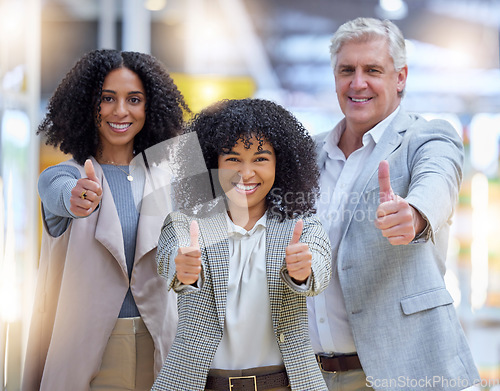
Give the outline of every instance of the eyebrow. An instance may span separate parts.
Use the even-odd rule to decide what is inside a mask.
[[[128,95],[138,94],[145,95],[142,91],[141,91],[131,91],[126,94]],[[103,92],[109,93],[116,94],[116,91],[107,89],[103,89],[102,92],[105,93]]]
[[[366,64],[362,65],[362,68],[366,69],[369,68],[375,68],[384,69],[383,65],[374,63],[375,64]],[[357,66],[349,64],[345,63],[347,64],[338,64],[336,68],[354,68]]]
[[[384,66],[380,64],[376,64],[376,63],[374,64],[367,64],[366,63],[365,68],[375,68],[384,69]]]
[[[254,155],[267,154],[272,155],[272,152],[269,150],[261,150],[254,153]],[[227,152],[228,153],[223,152],[223,155],[235,155],[239,156],[240,154],[232,150],[231,150]]]

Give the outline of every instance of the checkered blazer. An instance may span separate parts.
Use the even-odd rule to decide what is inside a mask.
[[[202,254],[202,283],[200,288],[178,290],[179,323],[175,340],[164,365],[151,390],[187,391],[204,390],[208,372],[223,333],[225,314],[229,268],[229,249],[227,227],[224,212],[206,218],[198,219],[200,230],[199,241]],[[293,390],[303,391],[327,390],[311,347],[308,334],[306,296],[316,295],[326,288],[331,274],[331,249],[329,240],[319,221],[313,217],[304,218],[304,227],[300,242],[308,243],[312,254],[312,282],[308,291],[297,290],[279,275],[285,270],[285,248],[289,244],[296,220],[288,219],[281,221],[270,213],[267,220],[266,235],[267,276],[274,331]],[[157,256],[158,272],[167,279],[170,288],[176,288],[175,264],[174,260],[178,247],[189,246],[189,226],[192,219],[182,213],[173,212],[166,219],[160,236]]]

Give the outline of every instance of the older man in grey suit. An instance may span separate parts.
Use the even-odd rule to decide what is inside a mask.
[[[467,388],[480,379],[443,278],[450,223],[462,179],[463,147],[459,134],[446,122],[439,120],[427,121],[420,116],[405,113],[400,106],[408,73],[403,35],[393,23],[376,19],[358,18],[341,26],[332,38],[331,53],[338,99],[345,118],[331,131],[317,137],[321,193],[318,205],[318,214],[332,241],[334,271],[330,285],[322,294],[308,300],[309,319],[311,340],[329,390],[360,390],[373,388],[383,390],[455,390]]]

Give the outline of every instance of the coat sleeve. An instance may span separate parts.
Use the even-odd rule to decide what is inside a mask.
[[[299,286],[293,283],[287,271],[285,266],[282,270],[282,277],[289,288],[299,294],[307,296],[313,296],[319,294],[328,286],[331,276],[331,247],[329,239],[320,222],[316,217],[307,217],[303,219],[304,221],[304,226],[302,234],[300,238],[300,243],[307,243],[312,254],[312,271],[311,275],[304,286]]]
[[[406,200],[421,213],[428,223],[429,227],[428,238],[434,239],[434,234],[438,232],[441,227],[448,222],[452,215],[458,199],[458,195],[462,179],[462,169],[464,154],[462,141],[453,127],[445,121],[439,120],[433,120],[420,127],[418,132],[414,132],[408,148],[414,152],[409,157],[408,163],[411,174],[411,181]],[[423,118],[418,121],[422,125]]]
[[[43,217],[49,234],[55,238],[63,234],[68,227],[72,219],[77,218],[70,210],[70,204],[71,192],[80,177],[80,174],[77,168],[69,165],[61,164],[45,169],[40,175],[38,182],[38,191],[42,204]]]

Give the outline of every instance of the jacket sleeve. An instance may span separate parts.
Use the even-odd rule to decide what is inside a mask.
[[[462,169],[464,154],[462,141],[453,127],[445,121],[439,120],[434,120],[429,122],[414,133],[408,147],[414,151],[409,157],[408,162],[411,174],[411,181],[406,201],[417,209],[428,222],[428,233],[427,238],[434,240],[434,236],[443,225],[447,223],[452,215],[458,199],[458,195],[462,179]],[[424,119],[418,119],[421,126]]]
[[[313,296],[319,294],[327,287],[331,277],[331,247],[329,239],[320,222],[316,217],[307,217],[303,219],[304,221],[304,226],[302,234],[300,238],[300,243],[307,243],[312,254],[312,272],[306,283],[300,286],[293,283],[285,266],[282,270],[282,277],[288,287],[297,293],[306,296]]]
[[[159,239],[156,257],[157,269],[158,274],[167,280],[168,290],[172,289],[178,293],[186,293],[198,290],[202,287],[204,279],[204,267],[202,262],[202,270],[198,282],[194,285],[186,285],[180,282],[177,278],[175,260],[176,255],[180,247],[188,247],[190,244],[189,228],[191,221],[187,216],[179,212],[172,212],[167,216],[163,225]]]

